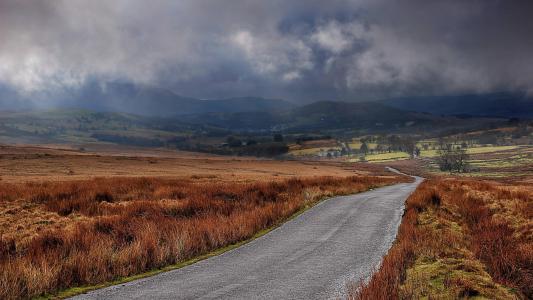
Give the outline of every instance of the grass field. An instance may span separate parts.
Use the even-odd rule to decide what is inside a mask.
[[[317,156],[319,152],[324,151],[330,149],[336,149],[341,150],[336,140],[332,139],[324,139],[322,140],[317,140],[307,141],[297,144],[292,144],[289,150],[289,154],[295,156]]]
[[[333,149],[335,150],[339,150],[342,148],[335,146],[330,146],[332,147],[313,148],[309,148],[292,150],[289,152],[291,155],[298,156],[315,156],[319,154],[322,151]]]
[[[296,161],[286,161],[282,162],[274,160],[242,157],[226,157],[193,153],[141,148],[98,145],[86,145],[84,152],[77,149],[60,148],[0,146],[0,180],[4,182],[35,181],[66,180],[80,180],[98,177],[137,177],[141,176],[183,178],[197,177],[214,178],[221,181],[248,181],[260,179],[278,179],[296,176],[349,176],[354,175],[375,174],[384,168],[360,164],[356,165],[345,162],[326,161],[322,162]]]
[[[492,169],[493,173],[497,173],[498,169],[505,172],[512,168],[527,166],[533,164],[533,147],[527,146],[488,146],[482,147],[467,148],[467,152],[472,159],[471,162],[474,171],[464,175],[477,176],[481,176],[487,173],[488,169]],[[365,156],[366,161],[373,163],[389,163],[397,161],[406,160],[410,158],[408,154],[404,152],[392,152],[388,153],[369,154]],[[422,150],[420,157],[424,159],[431,159],[438,156],[438,150]],[[430,164],[429,169],[435,173],[440,173],[435,164]],[[352,158],[348,161],[354,162],[358,162],[360,158]]]
[[[289,154],[296,156],[314,156],[318,155],[322,151],[332,149],[341,150],[341,149],[335,140],[320,140],[316,141],[306,142],[297,146],[293,146],[290,150]],[[355,150],[359,150],[362,144],[359,140],[359,138],[356,138],[347,144],[350,148]],[[377,143],[367,143],[368,149],[374,149],[377,147]]]
[[[282,161],[208,156],[162,150],[101,148],[85,150],[6,146],[0,149],[0,166],[3,175],[0,184],[0,299],[18,299],[50,294],[73,287],[100,284],[187,261],[251,238],[258,233],[274,226],[325,197],[342,194],[355,193],[408,179],[387,173],[382,166],[341,162]]]
[[[378,162],[395,160],[408,159],[409,157],[408,153],[402,152],[391,152],[393,153],[388,153],[370,154],[366,155],[365,158],[368,162]]]
[[[462,174],[448,174],[436,170],[430,153],[413,161],[403,152],[366,155],[369,164],[351,160],[283,161],[242,157],[225,157],[167,150],[119,146],[100,143],[73,147],[53,145],[39,146],[0,146],[0,299],[12,299],[49,295],[74,287],[95,285],[124,279],[145,272],[156,272],[170,265],[176,266],[245,241],[274,226],[325,197],[363,191],[371,188],[404,180],[385,171],[384,166],[394,166],[406,172],[436,178],[427,182],[409,200],[397,243],[368,287],[352,294],[353,298],[376,299],[380,290],[402,298],[423,298],[429,295],[447,298],[474,296],[502,299],[531,295],[527,287],[531,282],[527,268],[533,236],[531,224],[531,189],[528,184],[533,183],[533,146],[476,147],[469,150],[473,172]],[[503,239],[502,235],[486,236],[484,231],[511,236],[504,243],[514,245],[519,252],[509,248],[494,248],[495,240]],[[293,151],[326,148],[332,140],[314,142]],[[500,182],[464,179],[464,176],[496,179]],[[472,225],[470,218],[479,218],[478,227]],[[502,266],[495,258],[500,252]],[[484,254],[479,245],[488,249]],[[484,211],[477,215],[479,206]],[[445,237],[435,241],[434,236]]]
[[[467,153],[472,155],[473,154],[481,154],[513,150],[517,149],[521,146],[479,146],[478,144],[478,146],[466,149]],[[434,157],[438,156],[438,150],[422,150],[421,152],[421,156],[424,157]]]
[[[349,146],[353,149],[360,149],[360,148],[362,144],[360,141],[355,141],[355,140],[351,143],[349,143]],[[368,150],[369,149],[375,149],[377,147],[377,143],[367,143]]]
[[[320,141],[313,141],[313,143],[304,143],[300,145],[292,145],[289,154],[297,157],[300,156],[318,156],[321,151],[332,149],[341,150],[341,149],[334,140],[324,140]],[[521,150],[529,146],[523,145],[498,146],[490,145],[475,144],[465,149],[469,155],[489,154],[497,152],[508,152],[516,150]],[[392,161],[409,159],[410,156],[406,153],[397,151],[399,152],[374,153],[370,153],[365,156],[365,160],[369,162],[392,162]],[[418,142],[417,145],[421,149],[420,156],[422,158],[434,158],[438,156],[438,150],[432,148],[437,147],[438,140],[434,139],[424,140]],[[349,145],[351,148],[356,150],[360,149],[362,143],[358,139],[354,139]],[[377,143],[367,143],[369,150],[375,150],[377,146]],[[360,158],[355,155],[348,158],[350,162],[358,162]],[[455,147],[461,146],[461,143],[457,142],[451,144]],[[429,150],[423,150],[423,145],[429,145]]]
[[[471,167],[471,171],[466,173],[456,174],[464,177],[477,177],[498,178],[503,179],[508,178],[517,180],[521,177],[526,179],[532,176],[533,172],[533,147],[529,146],[502,146],[500,147],[491,147],[472,148],[472,150],[484,150],[488,148],[487,151],[471,151],[469,163]],[[427,169],[433,174],[444,176],[449,175],[445,172],[441,172],[434,163],[429,163]]]

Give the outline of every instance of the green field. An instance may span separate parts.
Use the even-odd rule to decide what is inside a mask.
[[[472,160],[471,163],[474,168],[483,167],[488,167],[492,168],[501,167],[510,167],[523,165],[533,163],[533,153],[529,152],[525,153],[517,153],[511,152],[509,158],[501,159]],[[467,153],[473,155],[495,153],[516,150],[522,151],[522,149],[532,149],[522,146],[485,146],[487,147],[479,146],[481,147],[469,148],[467,149]],[[366,161],[371,162],[382,162],[409,159],[409,155],[404,152],[394,152],[388,153],[369,154],[365,156]],[[438,154],[438,150],[423,150],[421,153],[421,157],[426,158],[435,158]],[[360,161],[359,158],[353,158],[349,161],[354,162]]]
[[[520,146],[476,146],[478,147],[468,148],[466,150],[468,154],[480,154],[497,152],[517,149]],[[438,150],[422,150],[421,153],[421,157],[436,157],[438,154]]]
[[[366,161],[371,162],[376,162],[391,161],[404,159],[408,159],[409,157],[408,153],[402,152],[394,152],[390,153],[370,154],[365,156]],[[351,162],[355,162],[359,161],[359,158],[353,158],[355,159],[350,159]]]
[[[487,177],[500,178],[509,177],[526,176],[531,174],[531,166],[533,166],[533,147],[528,145],[520,146],[496,146],[471,148],[469,152],[474,157],[469,162],[471,168],[470,172],[458,174],[457,175],[468,177]],[[442,175],[448,173],[440,171],[435,163],[430,163],[429,168],[431,173]]]
[[[366,161],[371,162],[378,162],[399,160],[408,159],[409,155],[404,152],[394,152],[386,153],[367,154],[365,157]],[[476,147],[468,148],[466,150],[468,154],[473,155],[515,150],[522,146],[507,146],[477,145]],[[323,151],[331,149],[340,150],[340,147],[315,147],[313,148],[299,149],[290,151],[290,155],[301,156],[318,155],[320,151]],[[421,150],[420,156],[423,158],[433,158],[438,156],[438,150]],[[358,142],[353,142],[349,144],[352,149],[359,149],[362,143]],[[375,143],[368,143],[369,149],[374,150],[378,144]],[[434,142],[427,140],[416,144],[420,145],[425,143]],[[350,159],[351,162],[359,161],[359,157]],[[505,165],[505,162],[499,162],[500,165]],[[519,162],[523,162],[523,160],[516,160]]]
[[[355,142],[349,143],[350,148],[355,149],[360,149],[362,143],[358,141],[353,141]],[[376,149],[377,145],[377,143],[367,143],[368,149]]]
[[[315,148],[310,148],[294,150],[290,150],[290,154],[293,155],[297,156],[314,155],[318,155],[319,152],[331,149],[339,150],[342,148],[338,147],[319,147]]]

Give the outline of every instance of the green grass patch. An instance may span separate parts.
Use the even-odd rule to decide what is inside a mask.
[[[393,153],[388,153],[370,154],[366,155],[365,158],[368,162],[377,162],[390,161],[401,160],[410,158],[410,157],[407,153],[403,152],[391,152]],[[359,161],[358,157],[350,160],[351,162],[355,162]]]
[[[356,141],[349,143],[350,148],[355,150],[360,149],[360,148],[362,144],[360,141]],[[368,149],[376,149],[377,145],[377,143],[367,143]]]
[[[466,150],[467,154],[481,154],[497,152],[506,151],[517,149],[521,146],[488,146],[486,147],[479,147],[467,148]],[[438,150],[421,150],[421,157],[431,158],[432,157],[437,157],[438,155]]]
[[[464,258],[458,259],[452,258],[438,259],[434,261],[420,258],[415,263],[415,265],[407,270],[407,277],[400,289],[414,291],[419,295],[424,295],[428,297],[440,299],[455,299],[459,298],[482,299],[517,299],[516,295],[507,288],[494,282],[491,277],[484,269],[482,264],[476,260],[471,260]]]
[[[519,146],[489,146],[485,147],[481,147],[467,148],[467,153],[470,154],[479,154],[497,152],[513,150],[519,148]]]
[[[326,147],[308,148],[304,149],[292,150],[289,152],[289,154],[297,156],[310,155],[317,155],[322,151],[326,151],[330,149],[341,150],[341,148],[339,147],[333,146],[335,147]]]

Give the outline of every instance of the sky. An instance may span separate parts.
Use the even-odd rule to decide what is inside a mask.
[[[181,0],[175,1],[145,0],[0,0],[0,86],[30,97],[83,86],[88,82],[124,82],[167,88],[181,95],[200,98],[219,98],[252,95],[306,102],[318,100],[359,101],[403,96],[522,91],[533,93],[533,1],[460,0],[456,1],[407,0],[403,1],[363,0],[312,0],[298,1],[276,0]]]

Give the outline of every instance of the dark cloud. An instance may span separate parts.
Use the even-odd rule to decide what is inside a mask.
[[[33,94],[56,89],[72,89],[82,85],[90,78],[104,81],[121,80],[166,87],[184,95],[207,98],[248,95],[256,95],[306,101],[321,99],[363,100],[388,96],[517,90],[533,91],[533,1],[429,1],[425,0],[399,1],[370,0],[352,1],[330,0],[289,1],[273,0],[269,1],[247,0],[212,1],[202,0],[160,1],[122,0],[115,1],[49,0],[0,0],[0,84],[15,88],[22,93]]]

